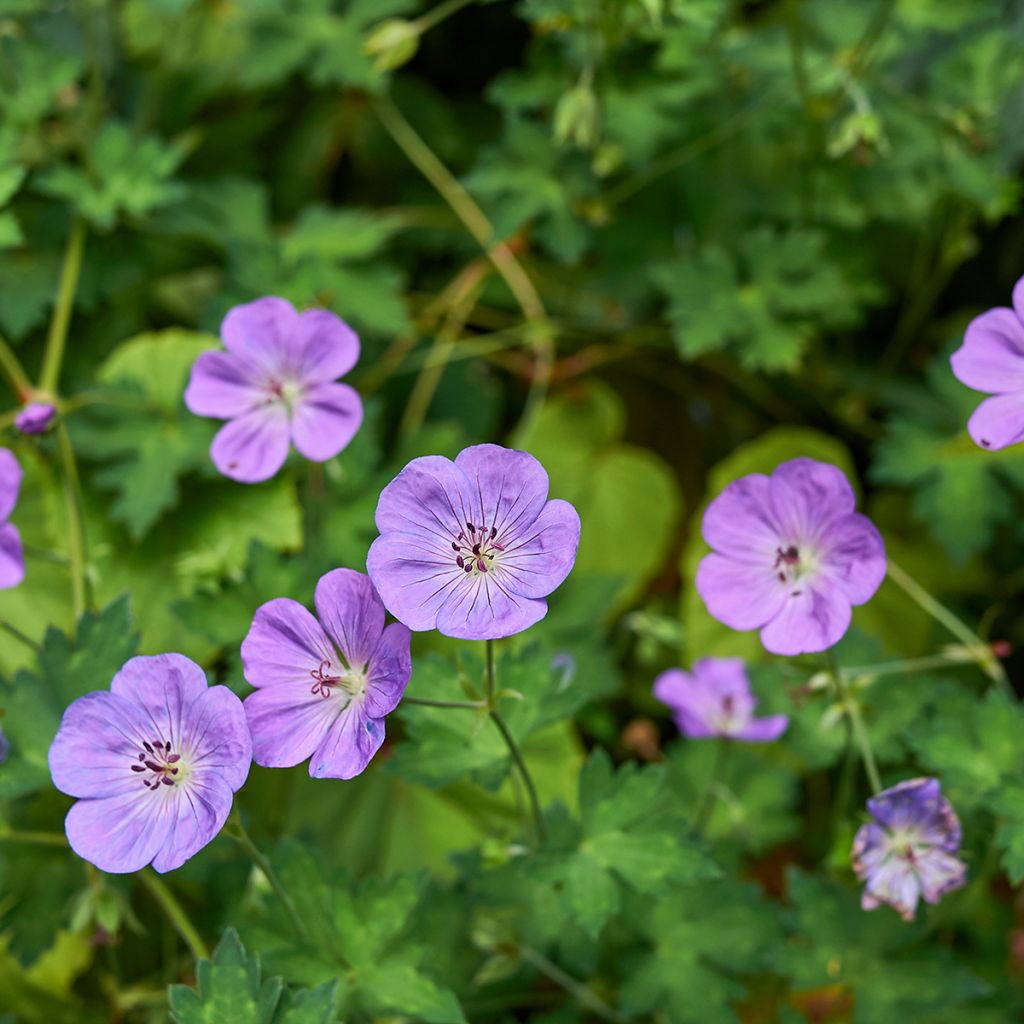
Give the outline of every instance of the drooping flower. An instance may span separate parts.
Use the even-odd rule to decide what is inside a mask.
[[[150,864],[160,873],[178,868],[216,837],[230,812],[233,796],[247,778],[251,759],[251,741],[240,699],[225,686],[209,687],[203,669],[181,654],[132,657],[117,674],[108,691],[92,692],[74,701],[67,709],[48,755],[53,784],[61,791],[78,799],[68,813],[64,828],[73,851],[107,873],[129,873]]]
[[[25,405],[17,414],[14,421],[16,429],[21,433],[27,435],[36,435],[44,433],[50,426],[56,414],[56,409],[54,405],[47,402],[33,401]]]
[[[861,907],[869,911],[884,903],[896,909],[905,920],[913,919],[920,896],[934,905],[944,893],[962,886],[966,878],[966,865],[956,857],[961,843],[961,827],[952,806],[942,795],[938,779],[919,778],[900,783],[868,800],[867,807],[874,821],[862,826],[856,834],[851,855],[855,873],[865,884]]]
[[[487,443],[462,450],[454,462],[439,456],[419,457],[408,464],[380,495],[375,522],[381,534],[371,546],[366,567],[387,608],[413,631],[435,629],[449,636],[467,639],[494,639],[518,633],[542,619],[547,611],[546,597],[564,581],[575,561],[581,524],[575,508],[563,499],[548,500],[549,478],[540,463],[530,454]]]
[[[743,660],[736,658],[704,658],[695,662],[691,674],[676,668],[661,673],[655,681],[653,691],[654,697],[672,710],[677,726],[684,735],[692,739],[718,737],[754,742],[766,742],[776,740],[788,727],[788,716],[781,714],[760,718],[753,717],[758,700],[752,693]]]
[[[843,637],[851,621],[851,607],[870,600],[886,574],[884,541],[870,520],[855,511],[855,495],[846,477],[837,467],[808,458],[799,458],[779,465],[770,476],[755,473],[732,482],[707,507],[702,526],[703,537],[714,551],[700,562],[695,584],[711,615],[736,630],[761,629],[761,641],[770,652],[787,655],[824,651]]]
[[[0,448],[0,589],[14,587],[23,581],[25,573],[24,555],[20,534],[17,528],[8,520],[17,502],[22,478],[22,471],[13,453],[9,449]]]
[[[283,597],[260,606],[241,648],[245,677],[257,690],[243,702],[253,738],[254,761],[265,767],[290,767],[310,758],[309,772],[312,777],[349,779],[361,773],[385,740],[385,716],[398,705],[411,675],[410,631],[398,622],[385,626],[385,608],[367,576],[349,569],[336,569],[319,579],[314,598],[317,618],[299,603]]]
[[[301,454],[312,461],[327,461],[347,446],[360,427],[363,415],[361,398],[353,388],[336,380],[354,367],[359,357],[359,340],[353,331],[339,318],[325,309],[310,309],[299,314],[286,299],[267,297],[230,309],[223,322],[220,334],[227,350],[202,353],[193,366],[184,402],[197,415],[229,420],[214,438],[210,454],[219,471],[238,482],[253,483],[271,478],[283,465],[291,442]]]
[[[966,386],[992,396],[981,402],[968,421],[968,432],[978,446],[992,450],[998,450],[1024,440],[1024,276],[1015,285],[1012,295],[1012,308],[998,307],[989,310],[974,318],[967,327],[962,345],[950,358],[954,375]]]

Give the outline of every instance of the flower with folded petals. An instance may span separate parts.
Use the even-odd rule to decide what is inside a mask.
[[[22,477],[22,470],[11,450],[0,448],[0,588],[8,588],[16,586],[22,582],[25,574],[23,549],[19,531],[13,524],[8,521],[17,501]]]
[[[185,396],[186,406],[197,415],[228,420],[214,438],[210,454],[219,472],[235,480],[249,484],[269,479],[283,466],[291,442],[305,458],[321,462],[332,458],[348,445],[361,425],[363,414],[361,399],[353,388],[336,380],[354,367],[360,354],[357,336],[341,319],[324,309],[310,309],[299,314],[284,298],[266,297],[229,310],[220,332],[227,351],[203,352],[194,363]]]
[[[771,475],[753,474],[734,481],[707,507],[702,526],[703,537],[714,551],[701,560],[695,586],[712,616],[736,630],[760,629],[762,644],[772,653],[788,655],[823,651],[839,641],[850,625],[852,607],[870,600],[886,573],[885,548],[877,528],[863,515],[855,512],[855,493],[839,468],[807,458],[799,458],[779,465]]]
[[[992,450],[1001,449],[1024,440],[1024,276],[1015,285],[1012,296],[1012,308],[998,307],[988,310],[972,320],[966,330],[962,346],[950,356],[954,374],[962,383],[975,390],[992,396],[982,401],[968,421],[968,432],[978,446]]]
[[[961,827],[952,806],[942,795],[939,782],[933,778],[919,778],[903,782],[869,799],[866,807],[874,820],[860,828],[855,837],[852,852],[853,870],[865,884],[861,905],[868,911],[884,903],[896,909],[905,920],[913,920],[920,897],[934,905],[944,893],[965,885],[966,865],[956,857],[961,843]]]
[[[56,414],[55,406],[47,402],[34,401],[25,405],[17,414],[14,421],[16,429],[21,433],[27,435],[36,435],[44,433],[50,426]]]
[[[753,717],[758,699],[752,695],[743,660],[734,658],[704,658],[695,662],[691,673],[676,669],[669,669],[658,676],[653,687],[654,697],[672,710],[677,726],[684,735],[693,739],[716,737],[755,742],[766,742],[776,740],[788,728],[788,717],[782,714],[761,718]]]
[[[384,717],[398,705],[411,675],[410,631],[398,622],[385,626],[385,609],[367,576],[349,569],[336,569],[319,579],[314,596],[316,618],[301,604],[283,597],[264,604],[257,611],[241,650],[246,679],[258,689],[243,702],[253,738],[254,761],[266,767],[290,767],[310,758],[309,773],[312,777],[349,779],[362,773],[383,742],[385,733]]]
[[[131,658],[114,677],[109,691],[89,693],[69,705],[49,752],[50,771],[56,788],[78,799],[68,813],[64,829],[74,852],[107,873],[129,873],[150,864],[161,873],[180,867],[218,834],[230,811],[234,794],[246,780],[251,760],[251,741],[240,699],[225,686],[209,687],[203,669],[180,653]]]
[[[542,619],[548,610],[545,598],[563,582],[575,562],[581,524],[575,508],[563,499],[548,500],[548,476],[534,456],[488,443],[464,449],[453,462],[437,455],[415,459],[381,492],[375,521],[381,534],[371,546],[366,567],[388,610],[414,631],[437,629],[443,634],[464,639],[495,639],[518,633]]]

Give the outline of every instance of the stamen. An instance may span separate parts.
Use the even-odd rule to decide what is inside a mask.
[[[470,532],[474,534],[476,533],[476,528],[471,522],[467,522],[466,525]]]
[[[480,572],[485,573],[488,571],[488,567],[481,557],[476,562],[477,567]]]
[[[143,772],[147,770],[144,765],[137,764],[133,764],[130,766],[132,771],[137,772]]]
[[[491,539],[493,540],[497,536],[497,532],[496,527],[492,526],[490,534]]]
[[[456,552],[460,550],[460,546],[457,542],[453,541],[451,546],[454,551],[456,551]]]
[[[460,568],[464,568],[464,558],[459,554],[456,559],[456,563]]]

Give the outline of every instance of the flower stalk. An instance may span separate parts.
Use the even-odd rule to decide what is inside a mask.
[[[139,880],[158,904],[196,959],[209,959],[209,952],[202,938],[169,887],[152,869],[147,868],[138,873]]]
[[[837,663],[833,649],[830,649],[827,654],[830,675],[838,702],[848,718],[851,726],[854,739],[860,751],[861,759],[873,793],[878,794],[882,789],[881,781],[874,754],[858,703],[852,695],[847,682]]]

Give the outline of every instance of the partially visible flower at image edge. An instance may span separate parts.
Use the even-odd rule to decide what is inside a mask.
[[[33,401],[22,407],[16,415],[14,423],[17,430],[24,435],[36,435],[44,433],[51,425],[56,415],[56,409],[54,405],[47,402]]]
[[[0,589],[17,586],[24,580],[25,572],[24,554],[20,534],[17,528],[8,521],[17,503],[23,474],[17,459],[10,450],[0,447]]]
[[[695,662],[690,673],[677,668],[670,669],[658,675],[653,687],[654,697],[672,710],[675,722],[682,733],[692,739],[719,737],[751,742],[768,742],[778,739],[788,727],[789,718],[782,714],[758,718],[753,717],[758,700],[752,693],[743,660],[736,658],[704,658]]]
[[[990,450],[998,450],[1024,440],[1024,276],[1016,282],[1012,295],[1012,308],[998,307],[989,310],[974,318],[967,327],[962,345],[950,356],[953,373],[966,386],[992,396],[981,402],[967,422],[968,432],[978,446]]]
[[[245,677],[257,690],[245,699],[244,706],[253,739],[254,760],[264,767],[292,767],[310,757],[309,773],[312,777],[349,779],[361,773],[385,740],[384,717],[398,705],[411,676],[410,631],[399,622],[385,626],[385,608],[367,576],[349,569],[336,569],[319,579],[314,598],[317,617],[296,601],[279,597],[259,607],[241,649]]]
[[[731,482],[709,505],[702,521],[702,535],[713,551],[700,562],[695,586],[712,616],[735,630],[759,629],[764,648],[777,655],[795,655],[823,651],[837,643],[849,628],[853,606],[864,604],[874,595],[886,574],[885,547],[880,533],[867,517],[855,511],[855,493],[842,471],[835,466],[804,457],[780,464],[770,476],[755,473]]]
[[[266,297],[230,309],[222,324],[221,336],[227,351],[203,352],[194,363],[185,396],[186,407],[197,415],[229,420],[217,433],[211,446],[211,456],[219,472],[239,482],[254,483],[270,479],[284,464],[291,442],[305,458],[320,462],[333,458],[351,442],[363,420],[362,398],[351,386],[336,381],[357,364],[360,348],[357,336],[340,318],[325,309],[311,309],[299,313],[283,298]]]
[[[108,873],[130,873],[150,864],[160,873],[178,868],[216,837],[228,817],[234,794],[246,781],[251,761],[251,740],[240,699],[226,686],[209,686],[202,668],[179,653],[131,658],[114,677],[109,691],[92,692],[74,701],[66,710],[48,756],[53,783],[61,791],[78,799],[68,813],[64,827],[71,847],[80,856]]]
[[[368,571],[389,612],[414,631],[436,629],[445,635],[465,639],[496,639],[522,632],[547,614],[546,598],[563,582],[575,563],[580,533],[580,518],[572,505],[561,499],[548,500],[549,481],[546,471],[532,454],[484,443],[464,449],[454,461],[435,455],[412,460],[381,492],[375,522],[381,535],[372,543],[367,560]]]
[[[938,779],[919,778],[900,783],[868,800],[867,807],[874,821],[862,826],[855,836],[851,857],[855,874],[866,884],[861,903],[864,909],[871,910],[883,904],[893,907],[906,920],[913,920],[920,897],[929,903],[936,904],[942,895],[965,884],[967,866],[956,857],[961,845],[961,827],[952,807],[942,794]]]

